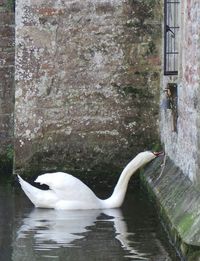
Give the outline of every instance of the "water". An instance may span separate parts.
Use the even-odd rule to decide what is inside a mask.
[[[103,261],[140,260],[159,261],[176,261],[180,260],[173,248],[169,243],[165,233],[162,228],[159,221],[156,216],[154,208],[143,191],[136,189],[134,193],[129,193],[122,208],[117,210],[66,211],[46,209],[35,209],[26,197],[20,190],[12,188],[4,188],[0,186],[0,260],[5,261],[13,260],[14,261],[52,260],[81,261]]]

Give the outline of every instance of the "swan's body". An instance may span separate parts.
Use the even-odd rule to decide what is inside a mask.
[[[45,184],[49,186],[49,190],[42,190],[35,187],[31,185],[18,176],[22,189],[35,206],[36,207],[43,208],[66,209],[70,210],[81,209],[100,209],[117,208],[121,206],[124,200],[129,180],[133,173],[139,168],[153,159],[158,155],[158,154],[147,151],[138,154],[125,168],[122,173],[112,194],[108,199],[103,200],[98,198],[93,192],[93,191],[77,178],[63,172],[51,173],[44,174],[38,177],[35,181],[41,184]]]

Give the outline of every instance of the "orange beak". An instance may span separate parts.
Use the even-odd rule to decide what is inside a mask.
[[[153,152],[153,153],[156,157],[163,156],[165,154],[162,150],[161,152]]]

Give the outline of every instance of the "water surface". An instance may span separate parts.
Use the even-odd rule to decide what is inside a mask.
[[[101,210],[73,211],[42,209],[35,209],[32,204],[26,197],[21,190],[10,187],[4,188],[0,185],[0,260],[5,261],[13,260],[14,261],[52,260],[81,261],[105,261],[138,260],[161,261],[176,261],[180,260],[172,246],[170,244],[157,218],[154,208],[143,191],[138,189],[133,193],[128,193],[122,208],[114,210]]]

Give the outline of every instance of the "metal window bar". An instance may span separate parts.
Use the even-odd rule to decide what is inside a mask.
[[[179,55],[178,48],[178,40],[179,24],[178,25],[179,18],[178,20],[179,14],[179,7],[180,1],[173,1],[165,0],[164,3],[164,75],[177,75],[178,73],[178,53]]]

